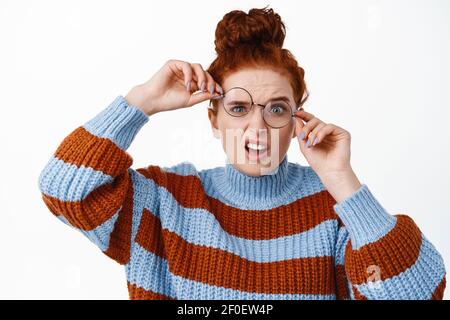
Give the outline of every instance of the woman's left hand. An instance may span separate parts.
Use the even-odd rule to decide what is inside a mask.
[[[296,112],[296,134],[298,138],[300,149],[310,165],[319,175],[331,174],[344,171],[350,169],[350,148],[351,138],[350,133],[342,128],[330,123],[325,123],[314,115],[303,110]]]
[[[350,160],[350,152],[351,136],[349,132],[340,127],[330,123],[325,123],[312,114],[302,109],[296,112],[296,127],[295,132],[298,138],[301,152],[305,157],[309,164],[329,190],[334,194],[337,201],[341,200],[356,190],[361,185],[351,167]]]

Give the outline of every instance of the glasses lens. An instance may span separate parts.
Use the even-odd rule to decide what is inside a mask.
[[[291,119],[292,110],[290,106],[287,102],[283,101],[273,101],[268,103],[264,109],[264,118],[268,125],[277,128],[285,126]]]
[[[250,96],[247,91],[239,88],[233,88],[226,92],[223,100],[222,101],[225,109],[227,113],[231,115],[236,117],[243,116],[250,112],[252,105]]]

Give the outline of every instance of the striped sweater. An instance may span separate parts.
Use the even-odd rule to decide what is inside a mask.
[[[350,196],[337,204],[311,167],[288,162],[286,155],[274,174],[257,177],[245,175],[228,162],[223,166],[197,171],[193,164],[186,161],[170,167],[150,166],[132,170],[132,158],[126,151],[137,133],[148,120],[148,116],[125,100],[123,96],[119,96],[95,117],[75,130],[64,139],[39,176],[39,185],[43,200],[53,215],[85,236],[107,256],[125,266],[129,299],[442,299],[446,281],[443,259],[409,216],[401,214],[391,216],[380,204],[365,183]]]

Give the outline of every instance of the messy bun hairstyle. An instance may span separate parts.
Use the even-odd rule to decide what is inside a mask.
[[[287,76],[293,89],[295,102],[297,107],[302,106],[309,96],[304,79],[304,69],[298,65],[297,61],[291,52],[283,47],[286,32],[284,24],[279,15],[269,8],[265,7],[261,9],[251,9],[248,14],[240,10],[229,11],[218,24],[215,33],[215,48],[217,56],[207,70],[218,83],[223,83],[225,76],[245,67],[268,68]],[[213,107],[213,113],[217,113],[218,100],[211,100]]]

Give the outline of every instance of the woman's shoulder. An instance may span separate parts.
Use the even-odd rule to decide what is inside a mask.
[[[188,161],[184,161],[182,162],[167,166],[168,165],[163,165],[151,164],[144,167],[140,167],[135,171],[142,172],[148,171],[152,172],[156,171],[162,174],[170,173],[184,176],[189,175],[197,175],[198,171],[195,165],[192,163]]]
[[[145,167],[141,167],[135,170],[132,170],[132,175],[134,175],[136,180],[146,180],[151,183],[155,183],[161,186],[166,186],[169,184],[181,184],[185,180],[188,184],[193,178],[195,179],[199,178],[199,172],[195,165],[187,160],[182,162],[167,166],[154,164]]]

